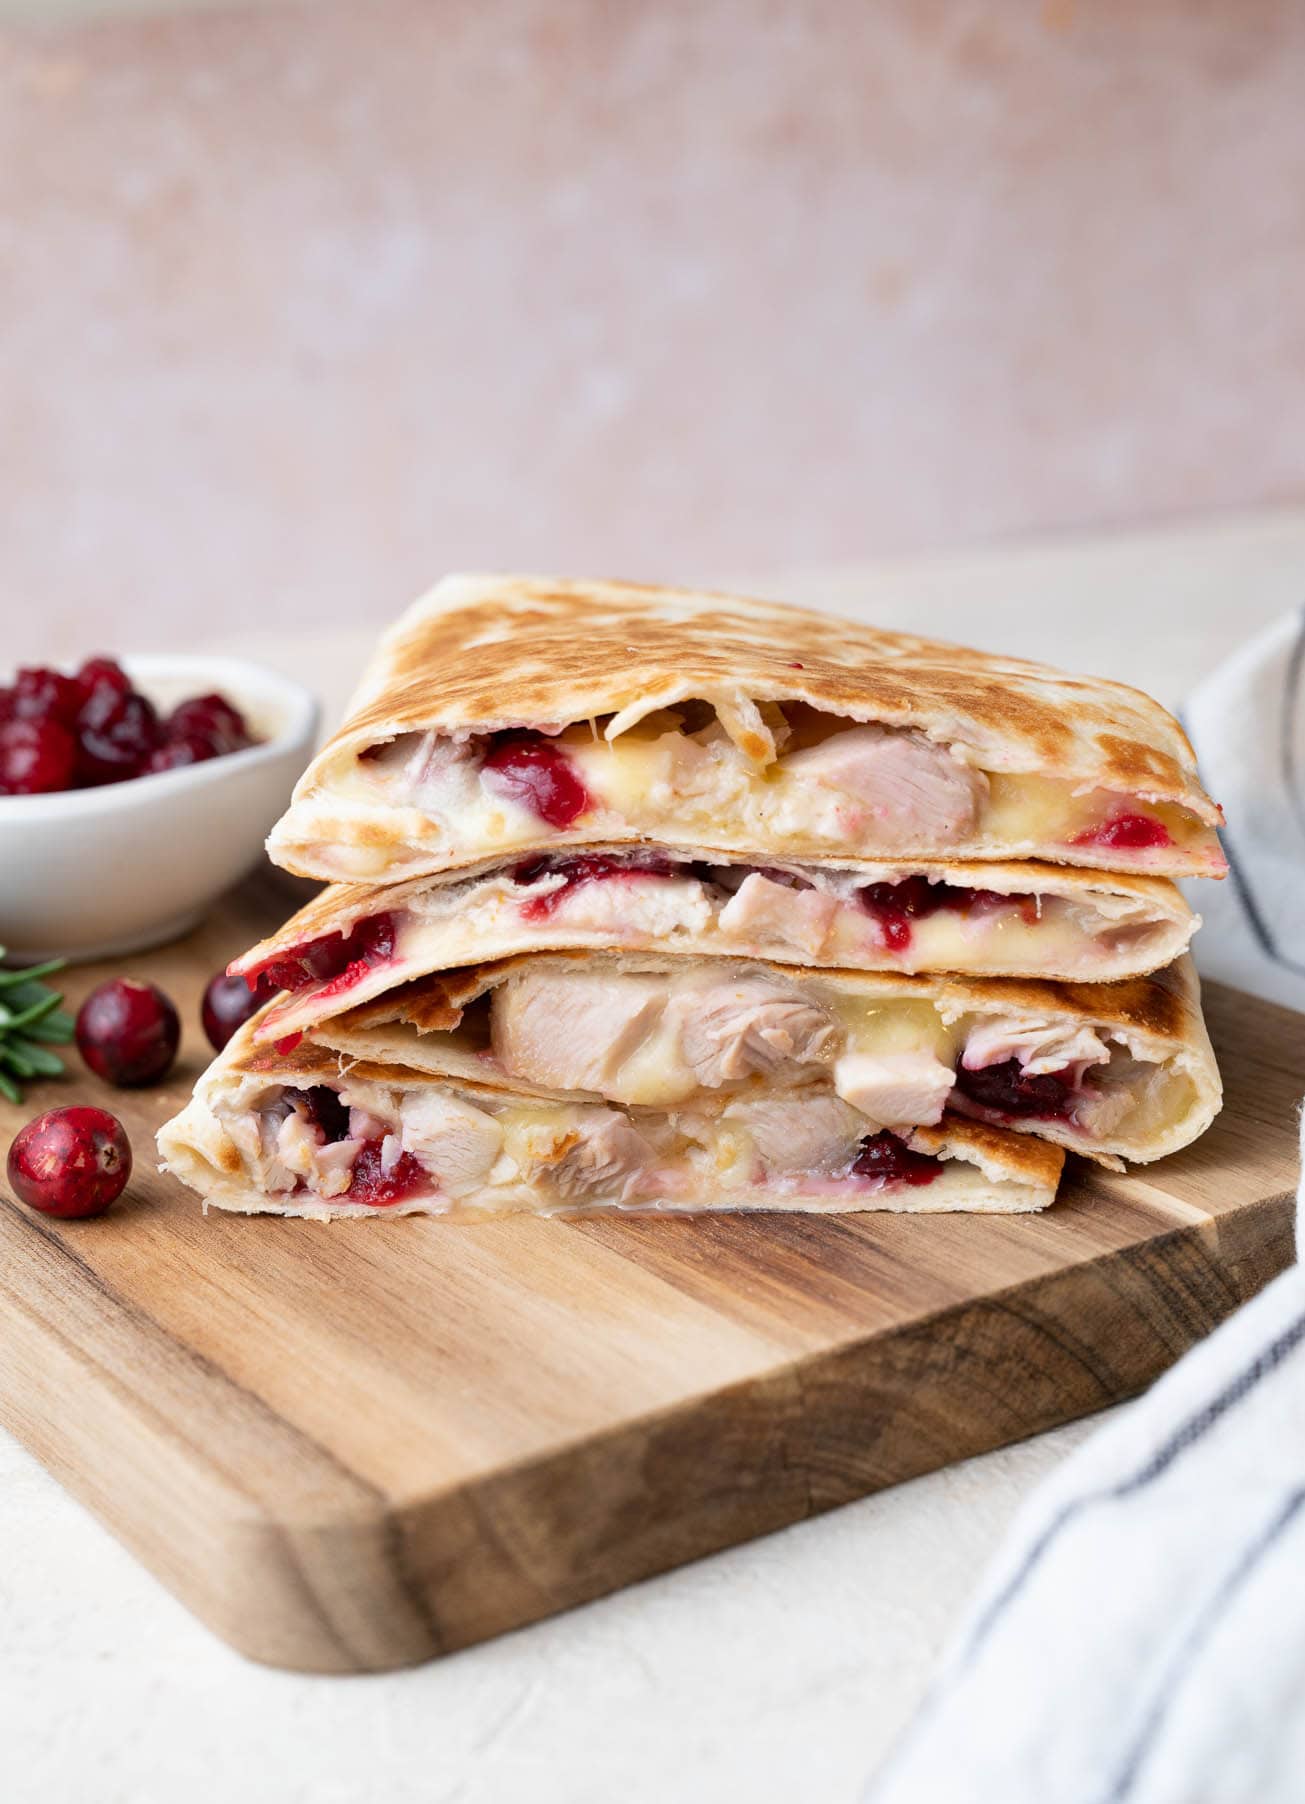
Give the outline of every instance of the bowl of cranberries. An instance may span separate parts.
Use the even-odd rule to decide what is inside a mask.
[[[155,945],[189,930],[217,898],[260,859],[264,839],[314,748],[317,702],[301,685],[259,666],[228,658],[177,655],[87,659],[73,669],[27,666],[0,682],[0,943],[22,960],[57,955],[83,959],[111,956]]]

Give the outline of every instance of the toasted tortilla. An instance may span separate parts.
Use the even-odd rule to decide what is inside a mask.
[[[893,843],[894,858],[1023,858],[1166,875],[1224,874],[1214,828],[1222,815],[1200,785],[1191,747],[1178,723],[1151,698],[1121,684],[1062,674],[1041,665],[897,634],[779,604],[703,592],[525,576],[463,575],[446,578],[385,634],[343,726],[309,766],[268,843],[272,858],[294,872],[326,879],[377,881],[471,867],[488,856],[602,842],[700,844],[709,822],[715,844],[758,860],[885,854],[883,843],[848,843],[847,833],[875,836],[877,808],[863,809],[854,830],[822,791],[823,812],[797,809],[793,820],[709,799],[696,812],[679,795],[659,802],[631,750],[659,711],[705,705],[739,755],[729,781],[763,792],[781,759],[785,726],[777,709],[806,707],[828,724],[869,725],[922,736],[1010,795],[945,845],[921,827],[922,843]],[[579,723],[627,763],[618,800],[602,800],[559,828],[511,802],[482,795],[437,804],[387,768],[384,750],[429,733],[432,746],[477,746],[486,736],[518,728],[553,736]],[[1127,833],[1083,836],[1072,825],[1089,805],[1097,812],[1143,810],[1163,818],[1169,844],[1129,846]]]
[[[1182,954],[1199,924],[1178,888],[1166,879],[1032,863],[793,863],[756,874],[785,924],[734,925],[730,888],[756,869],[730,854],[702,848],[657,855],[673,878],[624,871],[630,849],[610,845],[594,847],[592,856],[611,859],[623,876],[568,887],[563,877],[522,864],[483,863],[469,872],[415,880],[384,888],[333,885],[309,902],[282,929],[234,962],[231,971],[253,979],[271,966],[283,970],[290,954],[338,935],[341,943],[362,923],[387,916],[394,946],[384,960],[352,962],[346,976],[297,986],[263,1017],[262,1038],[276,1038],[312,1027],[399,984],[434,972],[549,950],[611,950],[757,958],[775,962],[911,972],[940,969],[967,975],[1110,982],[1160,969]],[[965,915],[945,908],[914,921],[899,915],[891,932],[856,899],[863,887],[915,879],[960,890],[1035,899],[1037,905]],[[784,876],[807,887],[792,891],[771,884]],[[814,925],[808,907],[818,897]]]
[[[466,1221],[520,1211],[550,1214],[748,1212],[848,1213],[861,1211],[1014,1213],[1043,1209],[1054,1201],[1064,1156],[1060,1148],[952,1115],[934,1127],[919,1128],[905,1138],[911,1150],[939,1161],[939,1173],[927,1184],[830,1182],[822,1193],[802,1194],[771,1184],[721,1183],[703,1174],[673,1196],[590,1194],[580,1203],[561,1194],[538,1175],[527,1182],[509,1170],[472,1193],[454,1196],[432,1189],[377,1208],[341,1195],[327,1198],[304,1188],[274,1191],[261,1182],[246,1152],[258,1111],[284,1090],[303,1092],[319,1086],[343,1090],[351,1103],[401,1127],[409,1099],[435,1094],[484,1112],[529,1110],[538,1131],[565,1146],[577,1110],[574,1101],[530,1102],[496,1085],[433,1076],[429,1070],[396,1060],[343,1057],[307,1040],[287,1052],[258,1043],[247,1023],[202,1077],[188,1106],[157,1135],[163,1167],[198,1192],[205,1202],[230,1211],[303,1217],[318,1220],[385,1215],[432,1214]],[[647,1124],[647,1112],[610,1110],[615,1115]]]
[[[376,1067],[391,1064],[437,1076],[509,1085],[519,1093],[552,1099],[610,1100],[613,1091],[562,1089],[504,1069],[491,1042],[486,999],[521,973],[581,971],[651,973],[682,978],[686,970],[716,966],[733,982],[758,973],[834,1012],[847,1031],[842,1050],[879,1052],[885,1020],[895,1047],[903,1043],[891,1017],[908,1016],[920,1033],[920,1046],[954,1068],[961,1062],[965,1034],[981,1023],[1092,1029],[1109,1048],[1129,1107],[1106,1127],[1048,1117],[995,1114],[954,1090],[946,1106],[1017,1133],[1049,1140],[1118,1170],[1122,1161],[1151,1162],[1197,1139],[1222,1106],[1221,1080],[1200,1009],[1198,977],[1189,956],[1156,974],[1114,984],[1072,984],[800,969],[746,961],[685,961],[658,955],[565,952],[510,959],[472,969],[439,974],[393,989],[322,1024],[313,1034],[318,1044]]]

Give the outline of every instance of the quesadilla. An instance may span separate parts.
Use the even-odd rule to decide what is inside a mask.
[[[556,1100],[469,1080],[443,1078],[395,1059],[345,1059],[306,1040],[288,1053],[257,1044],[247,1023],[201,1079],[190,1105],[158,1134],[164,1167],[222,1209],[315,1218],[423,1213],[474,1220],[513,1210],[555,1214],[785,1210],[824,1214],[868,1210],[1014,1212],[1041,1209],[1053,1202],[1064,1156],[1060,1148],[956,1116],[897,1135],[855,1124],[849,1151],[826,1118],[852,1113],[836,1096],[798,1091],[773,1099],[771,1121],[740,1116],[735,1104],[683,1110],[640,1109],[590,1100]]]
[[[706,1111],[748,1134],[768,1136],[777,1154],[834,1166],[853,1156],[864,1134],[938,1126],[946,1112],[1057,1143],[1118,1169],[1122,1159],[1150,1162],[1203,1133],[1221,1105],[1220,1080],[1200,1012],[1196,971],[1187,957],[1155,976],[1106,985],[1076,985],[801,969],[741,960],[689,960],[648,954],[552,953],[431,977],[390,991],[322,1024],[313,1035],[316,1044],[377,1069],[389,1062],[434,1076],[505,1087],[520,1095],[684,1114]],[[776,1123],[773,1104],[823,1098],[822,1116]]]
[[[791,864],[762,868],[720,853],[606,847],[529,859],[386,887],[334,886],[313,900],[274,935],[234,962],[232,973],[270,980],[285,993],[260,1021],[260,1038],[273,1040],[312,1027],[395,986],[430,973],[548,950],[599,949],[740,957],[851,969],[1023,976],[1099,982],[1140,975],[1169,963],[1185,950],[1199,922],[1171,881],[1134,874],[1111,875],[1046,864]]]
[[[710,847],[768,864],[826,859],[1027,860],[1157,875],[1222,875],[1226,868],[1214,830],[1222,815],[1200,785],[1191,748],[1178,723],[1152,699],[1127,687],[764,602],[631,584],[498,576],[450,576],[385,634],[345,724],[310,765],[268,843],[273,860],[302,875],[355,882],[385,881],[588,844]]]

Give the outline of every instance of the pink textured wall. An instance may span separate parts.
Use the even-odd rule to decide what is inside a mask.
[[[243,622],[380,619],[449,565],[529,565],[693,578],[956,543],[1008,532],[1300,496],[1305,490],[1305,9],[1267,1],[1103,0],[1085,5],[844,0],[665,0],[654,8],[577,0],[382,0],[0,35],[0,600],[8,652],[72,648],[87,636],[137,646]]]

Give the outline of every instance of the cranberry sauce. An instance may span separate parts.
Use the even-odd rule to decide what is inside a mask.
[[[245,973],[246,981],[252,989],[264,978],[279,990],[298,991],[315,984],[330,984],[332,992],[347,989],[376,967],[393,959],[397,940],[397,917],[391,913],[383,913],[358,921],[348,934],[335,933],[304,943],[272,958],[262,967]]]
[[[939,1176],[942,1164],[934,1157],[913,1151],[897,1134],[884,1130],[863,1140],[851,1169],[854,1174],[891,1182],[901,1182],[914,1187],[928,1184]]]
[[[518,885],[532,885],[544,876],[557,875],[566,879],[561,886],[542,895],[527,899],[521,906],[521,913],[526,920],[538,921],[550,918],[562,901],[581,887],[594,881],[629,880],[642,877],[671,878],[676,872],[670,858],[650,852],[618,857],[605,854],[583,854],[572,857],[540,857],[522,862],[512,872]]]
[[[541,819],[554,829],[564,830],[595,805],[564,750],[550,739],[538,733],[512,732],[494,735],[482,766],[482,780],[492,791],[532,810]]]
[[[1070,1119],[1074,1094],[1072,1069],[1055,1073],[1028,1074],[1015,1057],[1003,1062],[978,1069],[969,1069],[962,1063],[956,1068],[955,1083],[960,1093],[984,1109],[1002,1115],[1053,1120]]]
[[[1171,835],[1163,823],[1153,817],[1136,813],[1124,812],[1113,816],[1108,820],[1072,837],[1068,843],[1078,846],[1095,846],[1115,850],[1137,850],[1167,847],[1173,844]]]
[[[345,1196],[348,1201],[374,1207],[388,1207],[405,1200],[420,1190],[432,1189],[432,1180],[422,1165],[410,1153],[402,1152],[387,1174],[382,1167],[382,1141],[372,1140],[364,1143],[355,1160],[351,1183]]]
[[[860,906],[878,922],[886,945],[891,951],[904,952],[911,946],[913,921],[930,916],[944,909],[963,914],[1004,906],[1018,908],[1025,921],[1030,923],[1037,918],[1038,898],[1027,894],[1007,894],[952,885],[916,875],[895,883],[879,882],[865,886],[859,893]]]

